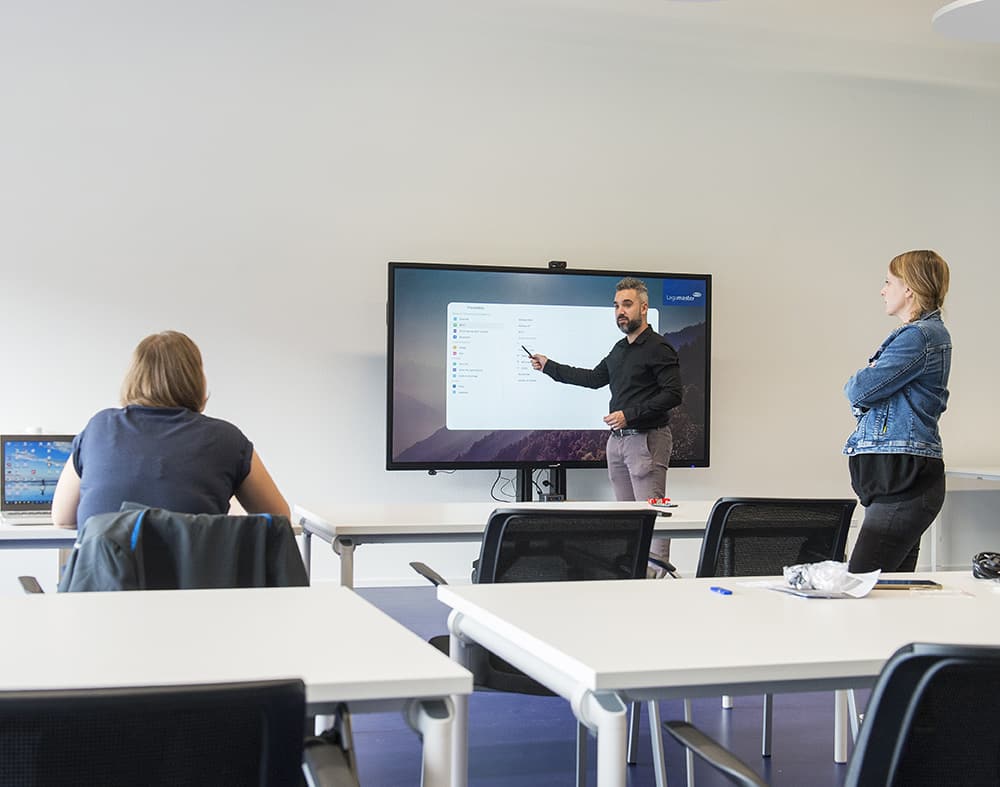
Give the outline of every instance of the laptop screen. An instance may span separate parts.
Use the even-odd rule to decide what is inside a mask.
[[[70,459],[73,435],[2,435],[0,439],[0,452],[2,456],[2,475],[0,479],[0,508],[3,512],[46,511],[51,509],[56,484],[65,464]]]

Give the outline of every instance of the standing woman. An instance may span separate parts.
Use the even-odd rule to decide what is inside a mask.
[[[921,537],[942,508],[945,494],[944,468],[938,422],[947,405],[952,343],[940,313],[949,285],[949,267],[935,251],[919,250],[904,253],[891,260],[881,293],[887,314],[901,319],[902,326],[893,331],[864,366],[844,386],[858,426],[845,445],[853,488],[866,510],[864,522],[850,559],[849,570],[854,573],[874,570],[911,572],[915,570]]]
[[[92,514],[115,512],[126,501],[183,513],[226,514],[234,495],[248,512],[290,516],[288,506],[250,441],[234,424],[202,414],[209,395],[200,352],[196,344],[182,332],[166,331],[145,337],[136,348],[121,388],[121,408],[105,409],[94,415],[73,442],[72,454],[59,479],[53,501],[53,519],[56,526],[72,528],[83,525]]]

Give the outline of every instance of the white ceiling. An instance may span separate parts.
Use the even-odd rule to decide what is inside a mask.
[[[940,37],[933,32],[931,25],[932,15],[949,0],[571,0],[543,0],[537,5],[596,11],[603,11],[647,20],[661,18],[700,22],[712,25],[762,30],[791,35],[812,34],[833,37],[844,37],[889,42],[908,41],[930,46],[940,46]]]
[[[504,0],[504,4],[554,25],[578,31],[589,28],[596,34],[640,39],[646,44],[658,38],[666,45],[700,46],[728,50],[734,58],[746,58],[758,64],[778,64],[872,77],[953,83],[1000,89],[1000,44],[963,41],[941,35],[932,28],[932,16],[947,0],[643,0]]]

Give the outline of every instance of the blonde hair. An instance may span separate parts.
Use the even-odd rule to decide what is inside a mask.
[[[915,307],[910,319],[915,319],[922,315],[942,308],[944,300],[949,288],[950,276],[949,266],[941,256],[932,250],[914,250],[898,255],[889,262],[889,271],[901,280],[914,294]]]
[[[157,407],[183,407],[199,413],[207,400],[207,389],[200,350],[188,336],[176,331],[165,331],[145,337],[134,350],[130,366],[123,381],[121,389],[121,402],[123,406],[134,405]]]

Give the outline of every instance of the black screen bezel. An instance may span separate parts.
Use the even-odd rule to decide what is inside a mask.
[[[385,453],[387,470],[451,470],[474,469],[492,470],[546,468],[607,468],[605,460],[578,460],[478,461],[470,462],[448,461],[399,461],[393,459],[393,397],[395,289],[395,274],[397,270],[418,269],[481,272],[540,274],[567,276],[627,277],[666,279],[697,279],[705,282],[706,312],[706,328],[704,456],[689,458],[672,458],[669,467],[706,468],[710,466],[711,384],[712,274],[591,269],[546,268],[423,262],[388,262],[386,321],[387,326],[386,419]]]

